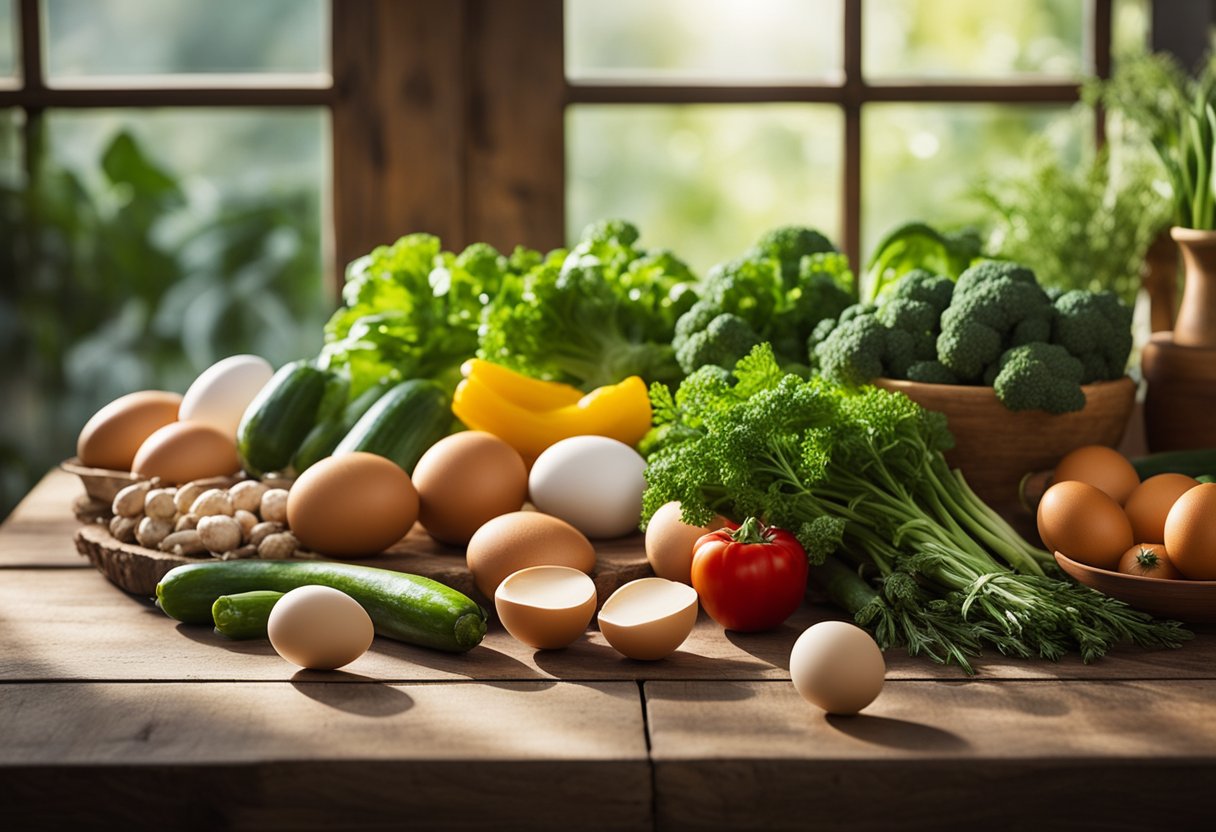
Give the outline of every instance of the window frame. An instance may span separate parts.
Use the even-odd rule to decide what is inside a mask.
[[[0,107],[23,109],[27,163],[43,112],[50,108],[143,107],[325,107],[331,113],[333,278],[340,286],[344,264],[375,246],[416,230],[438,234],[451,249],[480,239],[507,251],[519,243],[542,249],[565,245],[565,117],[568,106],[584,104],[672,104],[821,103],[841,107],[843,117],[841,189],[842,247],[856,264],[860,254],[862,185],[862,111],[868,103],[922,103],[1067,104],[1079,99],[1078,83],[1021,81],[869,83],[862,72],[863,0],[843,0],[843,71],[837,81],[779,85],[619,82],[567,78],[564,57],[564,5],[562,0],[337,0],[331,2],[331,84],[316,87],[234,86],[63,89],[46,86],[42,56],[42,0],[18,0],[21,85],[0,91]],[[1087,69],[1103,79],[1111,72],[1112,0],[1089,0]],[[1103,118],[1095,120],[1096,141],[1103,140]],[[1162,25],[1154,5],[1154,38]]]

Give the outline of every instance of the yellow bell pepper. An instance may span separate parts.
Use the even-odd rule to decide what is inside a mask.
[[[475,365],[456,388],[452,408],[454,414],[469,428],[488,432],[498,436],[517,450],[529,465],[549,446],[562,439],[580,435],[599,435],[611,437],[631,446],[636,445],[650,428],[652,415],[647,387],[640,377],[630,377],[617,384],[601,387],[568,404],[555,407],[528,406],[527,401],[552,401],[557,392],[528,399],[527,391],[537,392],[538,388],[527,384],[516,387],[510,397],[486,378],[491,377],[499,383],[508,377],[500,374],[482,374]],[[550,384],[529,379],[532,384]],[[499,367],[505,373],[513,372]]]
[[[473,358],[464,362],[461,367],[462,376],[466,378],[474,375],[506,399],[530,410],[548,410],[576,403],[583,397],[584,392],[570,385],[534,379],[489,361]]]

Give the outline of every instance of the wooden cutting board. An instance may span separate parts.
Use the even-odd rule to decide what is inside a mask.
[[[149,597],[155,595],[155,586],[168,570],[183,564],[207,562],[212,558],[193,558],[174,555],[119,541],[101,523],[89,523],[78,529],[75,535],[76,549],[117,586],[133,594]],[[475,599],[492,612],[494,604],[477,590],[466,564],[464,550],[437,543],[417,525],[401,542],[376,557],[348,562],[422,575],[443,583]],[[653,575],[645,555],[642,534],[636,534],[624,538],[596,542],[597,566],[592,575],[601,604],[620,585],[636,579]]]

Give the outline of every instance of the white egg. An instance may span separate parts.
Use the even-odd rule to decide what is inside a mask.
[[[374,639],[374,626],[368,614],[356,600],[339,590],[326,586],[310,585],[291,590],[276,602],[270,613],[267,626],[269,639],[276,652],[289,662],[308,669],[328,670],[341,667],[354,661],[367,651]]]
[[[211,425],[235,439],[238,425],[245,410],[256,395],[273,375],[273,368],[265,359],[254,355],[236,355],[221,360],[203,371],[194,381],[184,395],[179,410],[179,419]]]
[[[801,634],[791,651],[790,672],[793,684],[804,699],[832,714],[848,715],[855,714],[873,702],[883,687],[886,666],[881,651],[870,635],[854,625],[841,621],[825,621],[814,625]]]
[[[533,504],[541,511],[564,520],[590,538],[614,538],[636,531],[640,521],[646,462],[633,448],[615,439],[587,435],[564,439],[547,448],[535,461],[529,476],[529,493]]]

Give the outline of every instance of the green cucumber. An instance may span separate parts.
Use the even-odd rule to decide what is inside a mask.
[[[416,463],[425,451],[448,434],[453,420],[448,396],[441,387],[431,381],[411,380],[398,384],[382,396],[359,420],[334,450],[334,454],[362,451],[386,457],[411,474]]]
[[[1163,473],[1178,473],[1193,477],[1205,475],[1216,475],[1216,448],[1163,452],[1133,459],[1131,463],[1142,480]]]
[[[214,602],[211,610],[216,631],[230,638],[238,640],[261,638],[267,638],[267,625],[271,610],[284,593],[273,591],[260,590],[221,596]]]
[[[316,423],[323,404],[330,408],[336,397],[334,375],[304,360],[284,364],[255,397],[244,413],[237,431],[237,445],[245,471],[257,478],[271,472],[287,470],[296,450]]]
[[[236,560],[186,564],[168,571],[155,588],[159,606],[170,617],[188,623],[214,623],[213,608],[219,597],[267,589],[283,593],[307,584],[329,586],[350,595],[366,609],[379,635],[411,644],[452,652],[465,652],[480,643],[486,630],[486,613],[478,604],[460,592],[425,577],[348,563]]]
[[[294,454],[291,464],[295,472],[299,474],[333,452],[345,435],[350,432],[358,421],[394,384],[389,381],[382,381],[367,390],[348,404],[340,413],[320,421],[309,433]]]

